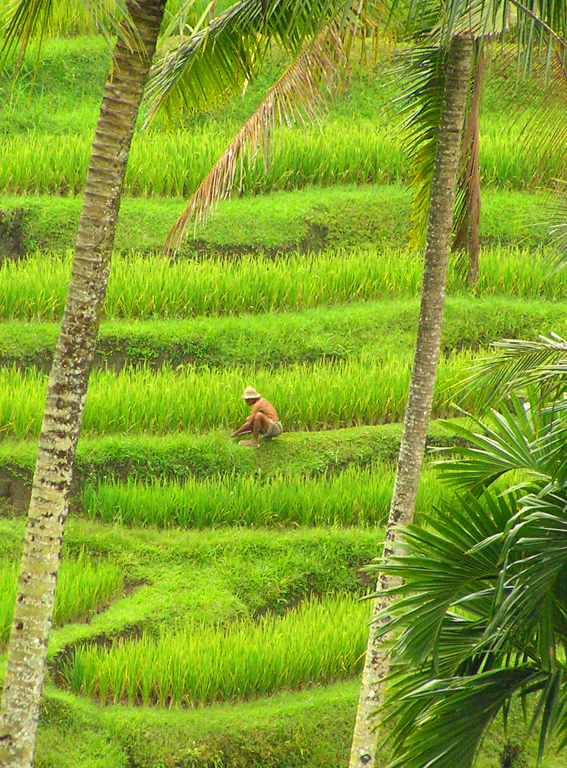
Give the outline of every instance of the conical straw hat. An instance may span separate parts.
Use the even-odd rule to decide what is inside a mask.
[[[260,393],[258,393],[254,387],[248,386],[244,391],[240,399],[248,400],[246,399],[257,399],[261,397]]]

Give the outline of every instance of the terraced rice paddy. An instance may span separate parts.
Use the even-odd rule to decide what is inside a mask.
[[[85,555],[73,560],[66,560],[62,565],[59,577],[53,621],[55,626],[63,624],[88,621],[97,612],[104,609],[112,600],[122,593],[124,582],[124,571],[113,563],[94,561]],[[19,567],[19,563],[0,562],[0,594],[2,598],[0,605],[0,647],[7,642],[10,630],[16,593],[16,584]]]
[[[366,641],[369,604],[352,596],[305,601],[299,608],[289,610],[283,618],[267,616],[254,623],[237,622],[226,628],[204,628],[188,623],[181,632],[164,630],[157,638],[145,635],[137,641],[119,641],[110,649],[76,649],[72,659],[62,670],[63,678],[70,689],[105,702],[156,704],[162,706],[181,704],[188,706],[268,694],[278,689],[339,680],[361,670]]]
[[[400,298],[416,296],[420,290],[421,274],[421,256],[404,251],[363,249],[313,256],[298,255],[282,259],[243,258],[239,260],[207,259],[198,262],[185,260],[172,264],[163,257],[117,257],[113,265],[106,302],[106,316],[116,318],[189,317],[207,315],[231,315],[302,310],[314,307],[381,298]],[[23,263],[5,261],[0,268],[0,311],[5,319],[33,319],[54,320],[62,316],[70,271],[70,258],[39,254]],[[472,295],[504,295],[525,298],[559,300],[567,298],[563,276],[556,271],[547,253],[514,248],[494,248],[483,252],[481,259],[481,275]],[[448,286],[451,292],[470,292],[453,272]]]
[[[274,244],[300,241],[298,217],[308,197],[278,195],[276,235],[259,227],[276,207],[271,197],[248,198],[238,220],[230,203],[224,209],[223,249],[208,246],[197,258],[165,259],[130,233],[127,246],[114,258],[96,358],[88,394],[59,583],[38,752],[38,768],[229,768],[320,768],[346,764],[367,629],[372,580],[363,569],[379,552],[390,496],[415,338],[421,277],[421,254],[379,243],[332,221],[343,194],[337,189],[338,204],[311,208],[311,230],[332,229],[332,248],[282,254]],[[567,332],[567,291],[564,273],[553,270],[550,247],[537,247],[513,230],[511,207],[501,190],[529,188],[564,172],[564,159],[517,152],[517,135],[504,132],[495,89],[489,82],[481,152],[483,185],[496,187],[488,244],[481,252],[479,283],[468,287],[451,264],[441,362],[434,408],[436,419],[482,413],[487,403],[482,389],[461,386],[477,358],[493,354],[489,343],[500,338]],[[48,371],[66,296],[72,254],[65,248],[31,254],[25,231],[27,258],[0,262],[0,644],[8,639],[19,554]],[[38,100],[1,139],[8,161],[0,168],[0,193],[80,195],[86,168],[98,83],[107,59],[99,40],[51,40],[45,66],[37,73]],[[260,164],[248,173],[241,192],[258,194],[316,184],[395,182],[406,179],[407,164],[386,128],[381,87],[356,80],[350,105],[338,97],[328,117],[305,132],[295,128],[282,132],[268,170]],[[125,193],[141,197],[190,194],[261,87],[251,85],[251,95],[169,134],[160,126],[135,140]],[[285,427],[284,435],[253,452],[227,436],[248,413],[239,395],[251,383],[276,404]],[[452,501],[430,450],[420,490],[418,513]],[[89,30],[85,18],[70,5],[54,20],[54,31]],[[79,105],[73,66],[88,59],[94,66]],[[540,197],[525,195],[526,233],[540,224]],[[373,204],[389,198],[392,210],[410,203],[401,189],[384,187]],[[483,752],[484,765],[494,765],[503,739],[496,727]],[[41,227],[56,243],[60,226],[46,201]],[[433,424],[430,448],[452,444],[451,428]],[[0,127],[16,121],[16,105],[0,117]],[[62,97],[60,111],[46,109],[55,93]],[[369,202],[352,193],[352,210]],[[136,199],[139,211],[158,203]],[[352,225],[365,233],[367,218]]]

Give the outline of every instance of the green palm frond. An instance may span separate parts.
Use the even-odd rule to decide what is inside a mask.
[[[466,378],[460,380],[458,386],[470,391],[481,386],[487,402],[495,405],[504,397],[514,390],[533,384],[538,384],[538,373],[567,358],[567,340],[552,332],[549,337],[540,336],[538,341],[531,341],[507,339],[491,344],[499,353],[477,361]],[[558,371],[558,376],[563,375]]]
[[[559,470],[565,461],[563,443],[566,434],[567,420],[559,413],[539,408],[535,397],[525,403],[512,395],[510,402],[511,410],[500,412],[492,411],[489,422],[477,421],[477,429],[470,429],[461,425],[450,425],[451,430],[462,439],[463,445],[454,446],[450,449],[440,449],[438,453],[457,457],[436,462],[441,480],[451,487],[477,495],[508,472],[521,472],[526,480],[547,482]]]
[[[179,248],[188,224],[192,219],[195,223],[203,221],[219,200],[230,198],[234,185],[238,164],[243,174],[243,157],[247,153],[253,163],[261,153],[266,163],[269,159],[271,136],[275,129],[283,123],[288,124],[295,120],[304,123],[315,118],[323,100],[323,88],[331,90],[346,72],[347,62],[342,39],[336,24],[330,24],[314,40],[306,44],[298,56],[268,92],[252,115],[238,132],[193,195],[168,236],[166,247],[168,251]]]
[[[525,68],[533,58],[534,50],[543,48],[544,52],[550,40],[564,49],[567,47],[567,10],[563,0],[445,0],[442,6],[442,12],[437,14],[435,21],[435,32],[440,45],[446,45],[455,34],[472,34],[476,37],[484,37],[502,33],[511,28],[515,29],[518,40],[518,56]],[[430,18],[434,4],[429,0],[391,0],[392,6],[395,10],[405,12],[409,24],[419,27],[424,16]]]
[[[0,52],[0,64],[4,65],[14,51],[17,51],[18,62],[21,62],[28,47],[34,39],[38,41],[40,47],[49,24],[54,8],[65,0],[9,0],[9,5],[5,13],[6,23],[3,33],[4,40]],[[109,13],[108,3],[104,0],[82,0],[86,11],[98,24],[101,33],[110,44],[112,35],[119,34],[132,45],[139,45],[140,38],[132,23],[126,0],[115,0],[113,12]]]
[[[472,69],[470,92],[467,102],[467,111],[463,134],[460,163],[461,167],[457,187],[455,202],[453,226],[454,235],[452,250],[458,254],[455,266],[461,277],[468,276],[469,283],[475,283],[478,273],[478,264],[480,245],[480,208],[479,127],[480,100],[484,73],[484,40],[475,40],[474,53],[474,65]]]
[[[389,592],[399,598],[389,611],[390,621],[378,630],[381,636],[403,626],[404,630],[394,645],[396,657],[404,663],[421,665],[430,657],[436,669],[446,669],[450,663],[445,656],[444,644],[449,638],[454,645],[462,636],[450,631],[453,623],[457,621],[462,628],[467,623],[467,630],[480,639],[486,626],[492,602],[489,585],[496,580],[503,544],[502,535],[515,512],[518,494],[502,496],[487,493],[480,499],[469,496],[445,503],[433,516],[426,517],[423,526],[411,525],[404,530],[404,555],[377,562],[374,568],[395,576],[403,581]],[[448,616],[448,609],[457,605],[465,614]],[[453,646],[450,657],[459,656]],[[484,619],[485,623],[479,628],[476,621]],[[470,637],[465,637],[465,643],[470,648]],[[467,655],[461,647],[460,659]],[[440,640],[443,630],[446,634],[445,640]],[[471,594],[477,595],[472,601]]]
[[[509,647],[526,646],[536,637],[539,658],[547,669],[555,666],[556,647],[559,639],[565,644],[567,636],[558,637],[555,610],[556,603],[555,586],[559,579],[563,592],[567,566],[567,522],[566,515],[567,501],[563,493],[546,491],[545,496],[530,495],[522,499],[522,514],[508,533],[503,552],[505,566],[501,572],[499,589],[504,597],[486,630],[486,638],[492,648],[505,646]]]
[[[401,121],[401,143],[410,160],[410,170],[412,193],[412,207],[409,243],[411,248],[420,248],[424,245],[429,210],[436,148],[442,109],[447,53],[446,49],[438,46],[422,43],[413,47],[402,55],[395,76],[402,86],[400,95],[396,100],[395,105],[399,110]]]
[[[333,21],[342,29],[351,23],[353,16],[361,15],[364,7],[362,1],[355,5],[352,0],[239,0],[211,21],[210,25],[180,43],[155,64],[148,85],[149,105],[148,121],[152,120],[159,106],[164,110],[169,119],[176,117],[184,110],[189,112],[206,110],[213,103],[237,91],[245,80],[254,76],[270,44],[276,44],[296,56],[305,41],[318,35],[327,24]]]
[[[395,758],[389,763],[388,768],[461,768],[469,768],[474,765],[479,748],[487,728],[512,695],[528,688],[539,689],[545,686],[548,676],[534,665],[524,664],[491,670],[474,676],[432,680],[416,688],[399,702],[398,707],[403,709],[415,700],[423,700],[426,704],[415,718],[412,729],[407,722],[402,736],[395,725],[392,736]]]
[[[567,646],[567,440],[565,410],[557,410],[556,403],[533,395],[525,405],[512,396],[510,410],[493,414],[489,427],[479,423],[480,432],[456,427],[468,444],[451,448],[461,457],[438,465],[439,472],[454,471],[454,485],[471,488],[477,493],[446,500],[435,514],[425,517],[423,525],[412,525],[402,531],[403,545],[398,555],[374,566],[398,577],[388,623],[379,631],[392,633],[392,663],[385,705],[394,755],[389,768],[450,768],[473,765],[484,734],[497,713],[506,711],[513,697],[535,699],[531,727],[539,734],[539,758],[553,735],[563,739],[561,746],[567,745],[567,690],[565,653]],[[506,474],[511,469],[529,470],[535,479],[527,485]],[[499,487],[478,491],[501,476]]]

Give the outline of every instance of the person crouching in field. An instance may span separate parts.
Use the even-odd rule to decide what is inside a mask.
[[[276,410],[272,404],[264,398],[252,387],[247,387],[244,391],[241,397],[251,409],[251,413],[245,421],[242,426],[233,432],[229,437],[233,437],[247,433],[252,432],[252,439],[245,441],[241,441],[240,445],[258,448],[259,446],[258,436],[262,434],[265,439],[270,439],[278,437],[282,434],[283,428]]]

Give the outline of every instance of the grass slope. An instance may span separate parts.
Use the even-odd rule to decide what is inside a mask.
[[[194,768],[321,768],[340,768],[347,765],[358,692],[357,680],[296,692],[284,692],[259,701],[218,705],[198,710],[107,707],[102,709],[94,704],[53,688],[47,688],[42,712],[36,768]],[[500,719],[493,724],[479,756],[478,768],[496,768],[506,742],[526,746],[524,756],[527,768],[535,768],[537,744],[526,738],[527,728],[518,709],[513,706],[505,732]],[[563,768],[564,758],[548,755],[538,768]],[[381,750],[377,765],[381,768],[386,764],[386,752]]]
[[[281,476],[293,478],[320,478],[333,475],[352,467],[362,468],[380,463],[393,463],[397,454],[401,432],[401,424],[388,424],[372,427],[362,427],[306,434],[302,432],[286,434],[257,451],[243,448],[223,435],[216,433],[196,437],[182,434],[159,437],[136,435],[120,435],[95,438],[83,437],[79,442],[72,496],[74,505],[89,486],[127,480],[149,484],[161,481],[184,483],[187,478],[204,479],[227,475],[233,483],[239,477],[257,478],[259,483]],[[35,441],[2,441],[0,445],[0,499],[7,514],[22,513],[27,509],[37,448]],[[429,432],[428,445],[447,445],[452,439],[446,427],[432,423]]]
[[[269,195],[237,198],[221,203],[208,222],[189,232],[180,252],[183,256],[198,256],[217,253],[236,256],[246,253],[262,252],[274,255],[298,250],[303,252],[373,244],[404,246],[407,240],[411,193],[400,186],[341,186],[323,188],[309,187],[300,190],[275,192]],[[74,246],[82,200],[76,198],[54,197],[0,197],[0,256],[19,257],[40,250],[61,252]],[[481,242],[484,246],[500,243],[538,246],[546,241],[548,229],[546,221],[551,215],[549,195],[536,192],[505,192],[488,188],[483,194]],[[158,254],[163,249],[168,233],[186,204],[181,198],[156,200],[125,198],[122,203],[115,243],[118,252],[135,251]]]
[[[294,313],[271,312],[257,316],[202,318],[182,320],[110,320],[101,324],[95,366],[119,371],[126,365],[141,365],[156,369],[165,366],[176,368],[180,365],[213,368],[244,366],[273,369],[289,364],[344,360],[358,357],[363,351],[383,358],[385,351],[411,350],[415,342],[419,304],[418,299],[372,301],[312,309]],[[463,297],[454,296],[447,299],[443,328],[442,347],[445,356],[459,350],[478,351],[503,338],[535,339],[541,333],[567,334],[567,305],[562,302],[518,299],[502,296],[488,298],[471,296]],[[49,369],[59,329],[58,324],[29,321],[6,321],[0,324],[0,364],[5,367],[39,368],[45,371]]]

